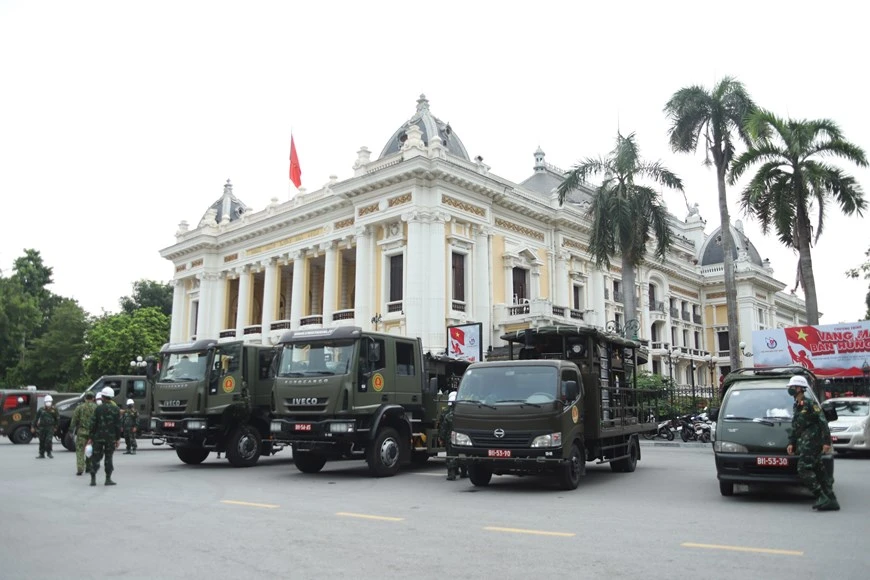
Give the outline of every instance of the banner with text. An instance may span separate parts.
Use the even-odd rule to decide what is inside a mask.
[[[447,350],[448,356],[455,358],[472,362],[483,361],[482,323],[470,323],[461,325],[451,326],[447,326],[448,334],[448,346]]]
[[[801,365],[819,376],[826,377],[853,377],[862,376],[862,368],[866,361],[870,360],[870,320],[857,322],[812,326],[808,325],[775,329],[753,331],[753,347],[754,365],[766,367],[776,366]]]

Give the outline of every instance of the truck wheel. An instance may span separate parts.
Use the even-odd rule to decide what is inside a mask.
[[[400,459],[402,454],[401,442],[397,431],[390,427],[380,429],[375,439],[366,449],[366,460],[371,474],[376,477],[386,477],[395,475],[398,471]]]
[[[480,487],[484,487],[489,485],[493,474],[490,468],[476,464],[471,464],[468,469],[468,475],[471,482],[474,486]]]
[[[71,432],[67,431],[62,437],[61,442],[64,448],[71,452],[76,452],[76,447],[75,438]]]
[[[734,492],[734,486],[732,482],[727,482],[719,481],[719,488],[721,496],[729,497],[733,496]]]
[[[585,472],[585,458],[577,444],[573,443],[570,456],[567,462],[561,466],[561,470],[559,477],[560,487],[565,490],[573,490],[577,488],[581,478]]]
[[[321,471],[326,462],[326,457],[318,453],[302,451],[298,451],[294,449],[293,452],[293,457],[294,463],[298,470],[304,473],[317,473]]]
[[[260,456],[261,444],[261,439],[257,431],[253,428],[248,426],[243,425],[236,428],[231,434],[227,443],[226,452],[226,456],[230,463],[235,467],[250,467],[256,464]]]
[[[201,448],[191,447],[177,447],[176,450],[177,455],[182,462],[189,465],[197,465],[202,463],[209,455],[209,450]]]
[[[15,429],[10,436],[10,440],[15,444],[29,444],[33,438],[33,434],[31,432],[29,427],[22,425]]]
[[[629,473],[635,471],[637,463],[638,453],[637,441],[634,437],[630,437],[628,444],[628,456],[610,463],[612,471],[617,472]]]

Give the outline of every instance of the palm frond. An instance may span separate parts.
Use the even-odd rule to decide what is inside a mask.
[[[606,173],[608,169],[606,161],[602,159],[587,158],[574,166],[567,173],[557,189],[559,203],[563,204],[569,193],[583,185],[587,184],[590,177],[596,175]]]
[[[664,111],[671,122],[671,126],[668,132],[669,140],[672,150],[683,152],[696,152],[701,135],[709,121],[711,104],[709,95],[703,87],[695,85],[678,90],[665,105]]]

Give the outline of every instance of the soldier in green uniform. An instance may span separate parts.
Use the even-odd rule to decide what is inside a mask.
[[[123,426],[123,433],[126,445],[126,450],[124,454],[136,454],[137,444],[136,437],[138,418],[138,412],[134,409],[135,402],[131,399],[126,400],[126,408],[123,412],[122,422]]]
[[[49,458],[53,458],[52,451],[52,446],[53,438],[59,426],[59,415],[57,411],[53,406],[53,399],[51,395],[46,395],[44,399],[44,407],[37,410],[37,412],[31,427],[31,432],[38,434],[39,442],[39,455],[35,458],[45,458],[46,452]]]
[[[817,500],[813,507],[816,511],[833,511],[841,509],[833,490],[833,478],[829,476],[821,460],[822,455],[830,452],[832,441],[827,422],[818,403],[806,400],[805,391],[810,387],[804,376],[794,375],[788,382],[788,393],[795,398],[792,423],[787,450],[788,455],[798,454],[797,472],[801,479]]]
[[[117,485],[110,477],[114,470],[113,463],[113,454],[119,443],[122,430],[121,425],[121,411],[112,399],[114,392],[111,387],[105,387],[102,391],[103,404],[96,409],[91,420],[89,431],[91,439],[87,442],[93,446],[93,455],[91,459],[91,486],[96,486],[96,475],[100,467],[100,462],[105,456],[106,486]]]
[[[90,473],[90,459],[85,457],[85,448],[90,437],[89,429],[92,418],[97,406],[94,401],[94,392],[88,391],[85,395],[85,402],[76,408],[71,421],[70,432],[75,439],[76,455],[77,476],[81,476],[84,470]]]

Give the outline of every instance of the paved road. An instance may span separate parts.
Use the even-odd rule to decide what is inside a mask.
[[[811,512],[812,498],[801,490],[756,490],[726,499],[719,495],[710,447],[643,446],[643,460],[634,474],[613,474],[607,466],[589,466],[586,478],[575,492],[563,492],[539,478],[496,477],[489,489],[474,488],[467,480],[444,482],[443,463],[437,461],[390,479],[370,479],[361,462],[329,464],[320,475],[299,474],[286,451],[250,469],[235,469],[212,456],[201,466],[183,466],[172,451],[144,444],[137,456],[116,455],[116,487],[88,487],[88,476],[74,476],[74,455],[60,449],[53,460],[35,460],[36,445],[0,444],[0,578],[386,578],[546,578],[568,573],[572,578],[696,577],[706,579],[867,578],[870,459],[837,459],[837,492],[844,510],[834,513]],[[109,563],[97,559],[97,550],[109,550]]]

